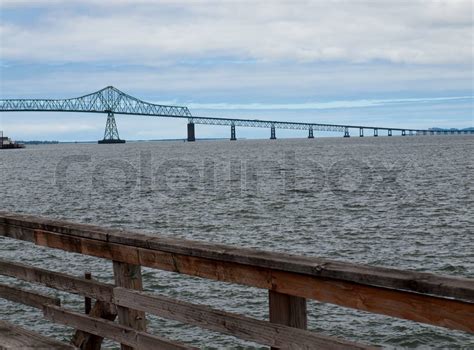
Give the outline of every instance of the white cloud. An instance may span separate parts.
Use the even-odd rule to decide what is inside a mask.
[[[277,104],[273,103],[250,103],[246,104],[224,103],[188,103],[187,107],[191,109],[222,110],[300,110],[304,109],[315,110],[319,110],[345,108],[356,108],[373,107],[397,104],[411,104],[422,103],[445,102],[461,100],[473,100],[473,96],[459,96],[457,97],[416,98],[395,99],[351,100],[343,100],[324,102],[314,102],[292,103]],[[168,103],[162,102],[164,104]]]
[[[179,2],[142,0],[100,1],[96,0],[55,2],[9,1],[3,0],[1,4],[4,8],[35,6],[47,7],[45,18],[30,25],[8,20],[0,25],[1,59],[53,62],[79,62],[114,61],[141,64],[154,64],[176,60],[209,57],[227,57],[265,61],[293,61],[297,62],[330,61],[363,62],[379,60],[401,63],[434,64],[445,63],[471,63],[473,58],[472,47],[472,1],[428,1],[394,2],[355,1],[235,2]]]
[[[313,101],[320,102],[332,100],[367,99],[405,97],[434,96],[459,96],[469,94],[474,76],[469,66],[457,65],[429,66],[379,64],[363,65],[334,64],[330,65],[305,65],[261,64],[210,66],[121,67],[89,68],[66,67],[59,66],[43,71],[43,67],[27,74],[22,73],[23,66],[9,68],[0,82],[0,95],[4,98],[66,98],[79,96],[96,91],[108,85],[112,85],[125,92],[142,99],[153,101],[170,101],[174,104],[207,103],[218,103],[223,102],[236,104],[255,103],[273,103],[277,104]]]

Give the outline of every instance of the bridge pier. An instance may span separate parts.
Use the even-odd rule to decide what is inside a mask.
[[[103,140],[99,140],[97,144],[108,144],[125,143],[126,141],[120,139],[115,119],[114,114],[113,112],[109,111],[108,112],[105,130],[104,132],[104,136]]]
[[[388,136],[392,136],[392,130],[390,129],[388,129]]]
[[[359,135],[360,137],[364,137],[364,135],[363,128],[360,128],[359,131]]]
[[[406,130],[402,130],[402,134],[400,135],[405,136],[406,136]]]
[[[378,137],[378,129],[373,129],[374,133],[373,137],[374,135],[374,137]]]
[[[236,133],[235,126],[233,123],[231,126],[231,135],[230,140],[233,141],[237,140],[236,137]]]
[[[314,138],[313,129],[314,128],[310,127],[309,130],[308,138],[311,139],[313,139]]]
[[[350,137],[349,130],[346,126],[344,129],[344,136],[342,136],[346,138]]]
[[[273,124],[271,127],[271,134],[270,139],[276,139],[276,136],[275,127]]]
[[[187,141],[190,142],[194,142],[195,140],[195,125],[191,120],[187,125]]]

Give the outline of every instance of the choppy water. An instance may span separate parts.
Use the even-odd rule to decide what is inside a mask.
[[[23,150],[0,152],[0,209],[88,223],[141,230],[150,233],[278,251],[458,276],[474,277],[473,202],[474,136],[451,136],[304,139],[288,140],[181,142],[130,143],[123,145],[87,145],[83,144],[31,146]],[[309,328],[326,334],[387,347],[414,347],[465,348],[474,347],[474,336],[467,334],[313,302],[309,302]],[[259,318],[267,317],[267,295],[265,291],[145,269],[145,288],[163,294]],[[111,263],[104,260],[35,247],[24,242],[0,239],[1,257],[79,275],[88,269],[101,281],[112,281]],[[230,337],[153,317],[148,328],[154,333],[207,348],[257,347]],[[43,321],[39,311],[0,300],[0,317],[62,339],[70,339],[71,329]],[[52,291],[65,299],[65,306],[80,310],[83,304],[79,297]]]

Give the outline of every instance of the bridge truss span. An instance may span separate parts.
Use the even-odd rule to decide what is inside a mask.
[[[410,135],[420,135],[435,134],[434,130],[426,130],[350,125],[341,125],[333,124],[267,120],[209,117],[192,115],[187,107],[163,105],[146,102],[129,95],[111,86],[109,86],[96,92],[75,98],[63,99],[0,99],[0,112],[74,112],[103,113],[107,114],[107,119],[104,137],[99,143],[120,143],[125,141],[120,140],[115,120],[114,114],[138,115],[187,119],[188,141],[195,141],[195,124],[231,126],[231,140],[236,140],[236,127],[268,128],[271,132],[270,139],[276,139],[276,129],[308,130],[308,138],[314,138],[313,131],[330,132],[342,132],[345,138],[350,136],[349,129],[358,129],[360,138],[364,136],[364,130],[373,130],[373,136],[379,136],[379,131],[385,131],[389,137],[394,132],[400,132],[401,136]]]
[[[312,129],[315,131],[329,131],[340,132],[344,131],[344,126],[340,125],[323,124],[277,121],[272,121],[253,119],[236,119],[228,118],[206,117],[193,116],[193,117],[188,118],[190,123],[209,125],[235,126],[246,127],[269,128],[273,127],[281,129],[307,130]]]
[[[93,93],[76,98],[64,99],[4,99],[0,100],[0,111],[45,111],[68,112],[108,113],[138,115],[150,115],[168,117],[190,117],[191,114],[187,107],[170,106],[155,104],[143,101],[129,95],[109,85],[108,87]]]

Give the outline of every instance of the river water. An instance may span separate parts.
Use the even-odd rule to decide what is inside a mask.
[[[128,143],[123,145],[69,144],[30,146],[23,150],[8,150],[0,153],[0,209],[86,223],[137,230],[148,233],[354,262],[474,278],[473,201],[474,137],[467,135],[443,136],[337,138],[221,141]],[[313,302],[309,302],[309,328],[325,334],[386,347],[474,348],[474,335]],[[262,319],[268,317],[266,291],[144,269],[144,282],[146,290]],[[98,280],[112,282],[112,264],[104,260],[36,247],[27,243],[2,238],[0,242],[0,257],[77,275],[89,269]],[[151,317],[149,325],[150,332],[205,348],[256,348],[257,345],[167,320]],[[44,321],[38,310],[0,300],[0,317],[59,339],[70,339],[71,329]],[[43,290],[61,297],[66,307],[81,310],[84,302],[78,297],[44,288]],[[28,283],[0,278],[22,286]],[[117,348],[116,344],[107,342],[108,348]]]

